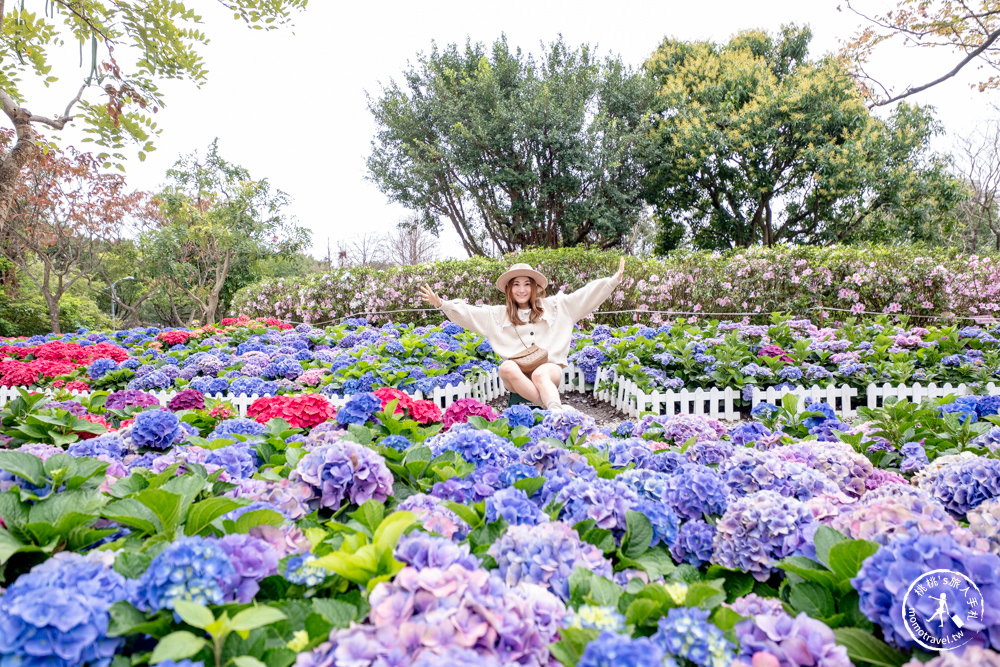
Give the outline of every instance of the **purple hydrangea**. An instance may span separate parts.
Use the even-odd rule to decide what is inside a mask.
[[[41,407],[41,409],[48,410],[63,410],[72,414],[78,417],[82,417],[88,414],[88,409],[82,404],[77,401],[69,400],[65,401],[55,401],[44,403]]]
[[[1000,654],[990,649],[970,644],[965,646],[962,651],[947,651],[942,653],[925,663],[914,657],[902,667],[1000,667]]]
[[[496,560],[499,572],[509,586],[527,583],[545,586],[563,600],[569,600],[569,577],[577,567],[582,567],[599,576],[610,578],[612,574],[611,564],[596,546],[582,542],[576,532],[565,523],[557,521],[543,523],[535,526],[523,525],[511,526],[501,538],[491,546],[488,553]]]
[[[677,537],[680,521],[674,511],[668,505],[641,498],[633,510],[642,514],[649,520],[653,530],[650,546],[654,546],[661,543],[668,547],[674,543]]]
[[[149,391],[168,388],[172,383],[172,378],[163,370],[157,369],[140,376],[137,372],[136,377],[127,383],[127,389]]]
[[[322,507],[338,510],[346,497],[352,503],[360,505],[371,498],[381,502],[393,494],[393,478],[382,456],[370,449],[352,442],[342,440],[318,447],[301,458],[290,478],[294,481],[302,481],[312,487],[314,500]]]
[[[564,504],[559,518],[570,525],[589,519],[595,520],[597,527],[622,534],[626,528],[626,512],[635,508],[639,501],[638,495],[627,485],[619,481],[601,478],[588,479],[574,478],[556,495],[556,501]]]
[[[762,424],[758,422],[742,422],[729,431],[730,442],[737,446],[747,446],[752,444],[764,437],[772,435],[772,431]],[[757,406],[760,407],[766,405],[770,407],[775,407],[763,403]]]
[[[686,519],[699,519],[706,515],[721,515],[726,509],[730,489],[724,479],[713,469],[697,464],[685,464],[669,475],[666,481],[667,490],[665,500],[679,517]]]
[[[202,410],[205,406],[204,395],[195,389],[184,389],[178,393],[168,401],[167,408],[172,411],[189,410]]]
[[[163,551],[155,557],[146,571],[135,584],[134,590],[130,596],[133,604],[144,611],[153,611],[161,609],[173,609],[177,599],[205,605],[219,605],[226,601],[227,596],[232,590],[231,583],[237,575],[228,555],[215,539],[194,536],[181,538],[173,542]]]
[[[121,460],[125,453],[125,447],[120,437],[115,433],[108,433],[97,437],[72,443],[67,447],[67,453],[72,456],[81,457],[93,457],[104,456],[116,460]]]
[[[230,385],[227,380],[220,378],[209,383],[209,387],[214,389],[216,382],[228,384],[228,393],[235,396],[241,395],[254,396],[269,396],[276,395],[278,391],[278,387],[277,383],[261,379],[257,377],[243,377],[234,379]],[[220,391],[227,391],[227,387],[223,387]],[[203,393],[216,393],[214,392],[206,391]]]
[[[908,442],[902,445],[900,452],[903,458],[900,464],[900,472],[906,474],[920,471],[929,464],[929,460],[923,445],[923,441],[918,442]]]
[[[924,574],[936,570],[949,570],[966,576],[977,585],[984,601],[982,619],[966,618],[964,630],[973,633],[982,632],[993,638],[1000,637],[1000,557],[994,554],[981,552],[959,545],[949,534],[927,535],[900,535],[879,548],[875,554],[864,561],[858,575],[850,581],[858,592],[860,609],[867,618],[881,627],[884,636],[889,643],[902,648],[911,648],[917,646],[904,622],[903,605],[907,590],[913,582]],[[917,613],[927,619],[935,612],[937,601],[925,596],[915,600]]]
[[[205,458],[205,463],[218,466],[225,469],[232,479],[247,479],[256,472],[259,464],[256,452],[244,443],[239,443],[212,450]]]
[[[852,497],[859,497],[866,492],[865,480],[872,474],[874,467],[868,458],[854,451],[851,446],[843,442],[802,441],[786,446],[773,450],[782,459],[799,462],[810,468],[817,470],[839,486],[842,491]]]
[[[107,637],[110,618],[109,609],[112,604],[127,597],[126,579],[111,569],[107,553],[96,553],[86,557],[74,553],[62,552],[18,577],[0,598],[0,663],[14,665],[50,665],[54,667],[107,666],[123,643],[123,639]]]
[[[131,389],[127,389],[110,393],[106,398],[105,403],[105,409],[122,409],[133,406],[142,407],[146,407],[159,406],[160,404],[156,396],[143,391]]]
[[[471,554],[468,545],[458,545],[448,539],[419,532],[415,532],[401,538],[394,550],[394,557],[399,561],[420,570],[427,568],[446,569],[455,563],[469,570],[479,569],[480,564],[477,558]]]
[[[228,583],[227,588],[239,603],[244,604],[251,602],[259,589],[259,582],[266,577],[277,574],[279,555],[267,542],[247,534],[229,534],[218,540],[218,545],[228,556],[231,564],[235,571],[233,578]]]
[[[534,525],[548,521],[548,517],[528,497],[525,492],[514,487],[508,487],[498,491],[485,500],[485,516],[487,522],[491,523],[503,518],[508,525]]]
[[[702,465],[717,465],[729,459],[736,451],[734,445],[727,441],[700,440],[688,447],[685,453],[690,462]]]
[[[792,498],[785,497],[774,491],[764,490],[732,501],[716,526],[716,532],[713,542],[713,563],[735,570],[749,572],[759,581],[765,581],[773,570],[773,563],[785,557],[797,554],[807,542],[805,532],[815,520],[806,504]]]
[[[797,461],[780,459],[773,449],[765,451],[748,448],[737,450],[732,457],[720,465],[719,472],[728,484],[734,495],[742,496],[762,490],[774,490],[782,495],[804,501],[819,495],[839,493],[839,487],[821,472],[813,469]]]
[[[670,549],[671,554],[674,560],[679,563],[687,563],[695,567],[699,567],[703,564],[711,561],[713,551],[712,546],[716,530],[714,526],[700,519],[686,521],[682,524]]]
[[[644,637],[636,638],[610,631],[605,629],[593,640],[588,643],[585,650],[576,667],[618,667],[626,665],[630,667],[664,667],[664,655],[662,650],[652,639]]]
[[[139,447],[148,447],[161,450],[167,449],[175,442],[181,439],[184,435],[179,420],[173,413],[163,410],[151,410],[138,413],[135,417],[131,433],[132,442]]]
[[[826,667],[852,667],[846,648],[837,644],[833,631],[823,622],[809,617],[804,611],[794,618],[782,611],[774,614],[760,614],[737,624],[734,629],[740,644],[740,657],[749,660],[758,652],[766,652],[778,659],[780,665],[822,665]]]
[[[413,512],[424,529],[438,534],[448,539],[461,540],[467,536],[470,530],[470,526],[454,512],[446,507],[436,498],[425,494],[417,493],[406,498],[398,507],[399,511],[408,511]]]

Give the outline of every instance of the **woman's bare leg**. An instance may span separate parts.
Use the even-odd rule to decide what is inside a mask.
[[[507,390],[518,394],[527,400],[533,403],[544,406],[540,401],[539,392],[531,378],[527,377],[517,364],[512,361],[503,361],[499,367],[499,374]],[[538,373],[537,369],[533,375]]]
[[[532,374],[531,380],[538,393],[541,405],[547,409],[561,408],[561,401],[558,388],[563,378],[563,371],[558,365],[551,363],[546,363],[537,368]]]

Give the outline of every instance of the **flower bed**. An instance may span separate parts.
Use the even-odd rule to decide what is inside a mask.
[[[965,631],[982,635],[965,649],[966,664],[988,665],[1000,660],[1000,484],[1000,397],[889,404],[852,429],[819,403],[799,412],[792,403],[759,409],[756,420],[729,429],[703,416],[646,417],[602,431],[586,415],[511,407],[502,414],[467,398],[441,412],[390,387],[352,395],[337,411],[319,393],[259,399],[251,408],[254,419],[234,417],[219,403],[189,393],[163,410],[141,392],[113,394],[92,404],[25,395],[0,410],[7,447],[0,458],[0,662],[13,664],[462,665],[792,665],[902,664],[927,656],[901,623],[903,598],[913,577],[943,567],[971,579],[988,603],[981,619],[966,619]],[[107,427],[86,419],[113,416]]]

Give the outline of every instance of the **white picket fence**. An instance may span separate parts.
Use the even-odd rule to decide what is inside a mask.
[[[967,385],[961,383],[954,387],[949,383],[938,386],[933,382],[924,387],[919,383],[909,386],[901,384],[895,386],[887,383],[880,386],[872,384],[867,387],[867,403],[869,408],[874,409],[883,405],[885,398],[892,397],[899,399],[908,399],[912,402],[918,403],[925,398],[939,398],[951,394],[962,396],[973,393]],[[1000,395],[1000,388],[993,382],[986,384],[986,393],[990,395]]]

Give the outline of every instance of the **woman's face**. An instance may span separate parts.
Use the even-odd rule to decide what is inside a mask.
[[[511,282],[511,293],[517,305],[524,308],[530,307],[530,303],[534,286],[533,281],[527,277],[515,277]]]

